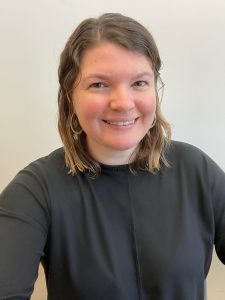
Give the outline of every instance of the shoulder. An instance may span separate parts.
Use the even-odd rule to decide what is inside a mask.
[[[60,148],[55,150],[49,154],[36,160],[32,162],[28,165],[22,170],[18,173],[27,173],[45,176],[50,177],[54,174],[55,175],[63,174],[67,174],[67,169],[65,163],[64,156],[64,152],[63,148]]]
[[[38,159],[32,162],[18,173],[13,179],[5,188],[2,192],[0,199],[1,205],[6,202],[8,207],[12,203],[13,210],[19,209],[20,212],[21,206],[29,210],[31,206],[32,207],[37,207],[37,203],[47,212],[49,212],[50,203],[50,199],[55,198],[64,185],[68,187],[68,181],[71,180],[72,176],[68,176],[68,171],[65,164],[64,159],[64,152],[63,147],[54,151],[48,155],[44,157]]]
[[[211,160],[207,154],[196,146],[184,142],[176,141],[171,141],[171,143],[167,146],[166,151],[166,156],[169,161],[173,164],[187,164],[185,163],[192,164],[202,164],[206,163],[210,160]]]
[[[63,148],[59,148],[46,156],[40,158],[32,162],[22,169],[18,173],[9,184],[6,188],[28,190],[32,193],[36,194],[40,194],[44,193],[45,195],[49,191],[49,187],[53,187],[57,185],[61,182],[63,177],[68,178],[68,171],[65,164],[64,156],[64,152]]]
[[[50,167],[50,170],[59,167],[65,167],[64,156],[64,152],[63,148],[58,148],[49,154],[36,160],[29,164],[26,168],[39,168],[44,170],[45,169],[49,169]]]
[[[185,142],[178,141],[172,140],[170,144],[168,146],[166,150],[168,154],[169,155],[173,156],[173,155],[185,157],[186,156],[191,157],[200,156],[204,156],[206,155],[202,150],[195,146]]]
[[[179,174],[186,174],[190,179],[192,175],[197,175],[210,181],[213,181],[220,178],[224,181],[225,177],[224,172],[217,164],[214,160],[209,157],[206,153],[197,147],[190,144],[184,142],[172,141],[166,149],[165,155],[170,165],[170,169],[175,172],[179,172]]]

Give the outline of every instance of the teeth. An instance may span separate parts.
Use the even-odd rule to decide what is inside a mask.
[[[107,121],[105,122],[111,125],[124,126],[131,125],[135,123],[135,120],[132,120],[128,121],[122,121],[118,122],[112,121]]]

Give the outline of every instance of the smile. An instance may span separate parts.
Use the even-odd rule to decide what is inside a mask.
[[[107,123],[107,124],[119,126],[124,126],[133,125],[135,123],[136,119],[132,119],[134,120],[124,121],[113,121],[105,120],[103,121]]]

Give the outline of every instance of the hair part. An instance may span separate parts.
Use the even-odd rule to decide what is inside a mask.
[[[165,156],[165,148],[170,142],[171,131],[170,126],[162,115],[160,108],[159,90],[163,88],[164,85],[160,77],[161,60],[159,54],[155,41],[149,31],[142,25],[130,17],[115,13],[106,13],[97,18],[89,18],[80,23],[68,40],[60,57],[60,62],[58,72],[59,80],[58,103],[59,114],[58,121],[58,128],[64,147],[66,164],[71,174],[76,174],[77,170],[82,172],[87,171],[94,177],[100,174],[101,168],[99,162],[95,161],[87,152],[86,137],[84,132],[76,135],[76,140],[73,133],[81,128],[74,128],[73,119],[74,111],[72,97],[75,82],[77,81],[80,70],[82,59],[86,51],[95,46],[105,41],[121,46],[130,51],[138,52],[144,55],[151,63],[154,73],[156,85],[157,104],[156,109],[156,122],[153,128],[150,128],[148,132],[140,142],[138,150],[133,155],[130,167],[133,172],[139,169],[155,172],[159,170],[162,164],[169,166]]]

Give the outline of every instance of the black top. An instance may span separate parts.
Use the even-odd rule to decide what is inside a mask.
[[[156,175],[146,171],[139,171],[135,174],[131,173],[128,166],[102,166],[101,176],[92,180],[87,173],[79,173],[74,176],[68,174],[64,161],[63,149],[58,149],[49,155],[34,162],[20,172],[2,193],[0,199],[0,299],[15,300],[24,300],[30,298],[37,275],[39,260],[43,263],[46,275],[49,300],[204,300],[204,281],[209,270],[214,242],[219,259],[225,264],[225,174],[208,156],[196,148],[183,143],[173,142],[167,150],[166,156],[170,163],[170,167],[164,167]]]

